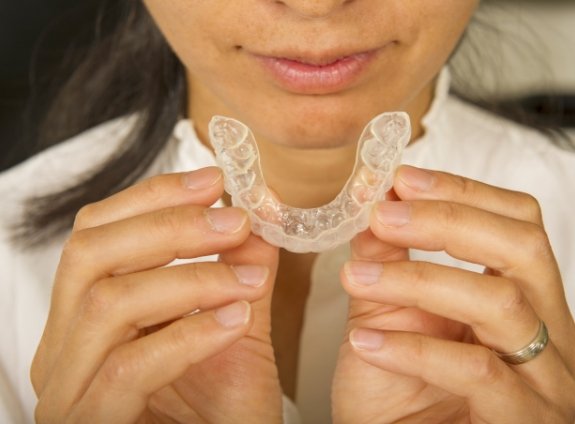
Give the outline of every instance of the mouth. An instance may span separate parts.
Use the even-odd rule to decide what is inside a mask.
[[[382,49],[380,48],[345,54],[322,54],[318,53],[302,54],[295,53],[266,55],[262,54],[250,54],[258,62],[266,74],[278,85],[285,90],[293,93],[314,95],[321,94],[330,94],[347,89],[357,82]]]

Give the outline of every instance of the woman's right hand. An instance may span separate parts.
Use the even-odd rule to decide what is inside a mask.
[[[56,275],[48,320],[32,366],[32,382],[39,399],[35,419],[40,423],[128,423],[139,422],[266,423],[281,422],[282,396],[270,338],[270,310],[272,289],[277,267],[277,250],[251,234],[245,212],[236,208],[209,208],[223,193],[222,176],[218,168],[206,168],[187,174],[172,174],[151,178],[106,199],[83,208],[78,215],[71,236],[65,246]],[[195,258],[220,253],[220,261],[165,266],[177,258]]]

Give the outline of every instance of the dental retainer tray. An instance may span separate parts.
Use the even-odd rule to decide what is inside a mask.
[[[339,194],[329,203],[320,207],[307,209],[291,207],[276,200],[266,185],[261,169],[258,148],[251,130],[239,121],[221,116],[214,116],[209,125],[209,138],[215,150],[217,163],[223,170],[226,191],[230,194],[233,205],[244,208],[250,218],[253,232],[271,244],[298,253],[326,251],[351,240],[355,235],[368,228],[370,210],[374,203],[384,199],[386,192],[391,188],[395,171],[400,162],[401,154],[410,139],[411,131],[409,117],[404,111],[379,114],[367,124],[358,142],[355,165],[352,174]]]

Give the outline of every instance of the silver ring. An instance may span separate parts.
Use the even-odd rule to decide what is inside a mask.
[[[534,339],[525,347],[517,351],[510,353],[504,353],[495,351],[499,358],[507,363],[515,365],[522,364],[531,360],[538,356],[543,351],[547,345],[549,340],[548,331],[544,322],[540,319],[540,324],[538,332]]]

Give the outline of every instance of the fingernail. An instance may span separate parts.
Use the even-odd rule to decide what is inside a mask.
[[[404,166],[400,169],[398,177],[401,181],[406,185],[411,188],[418,191],[424,192],[430,190],[435,180],[435,175],[425,170],[414,167],[408,166]]]
[[[268,268],[264,266],[254,265],[237,265],[231,267],[238,279],[239,283],[249,286],[255,287],[259,287],[263,285],[266,280],[268,276],[269,272]]]
[[[213,231],[220,233],[232,234],[240,230],[240,229],[244,224],[247,219],[245,212],[238,208],[224,207],[226,208],[208,208],[205,212],[207,220]]]
[[[378,204],[376,208],[376,215],[377,219],[383,226],[394,227],[399,227],[405,225],[410,222],[411,208],[409,203],[398,201],[383,201]]]
[[[379,331],[368,329],[354,329],[351,333],[349,338],[352,345],[355,349],[361,350],[374,351],[379,350],[383,346],[384,342],[384,335]]]
[[[378,282],[383,271],[383,264],[376,262],[369,262],[355,261],[346,263],[344,267],[344,271],[352,284],[363,286],[367,286],[375,284]]]
[[[184,186],[188,189],[195,190],[202,190],[212,186],[218,182],[222,177],[221,171],[215,167],[207,167],[190,172],[183,175],[183,182]]]
[[[231,328],[246,324],[249,320],[250,314],[250,306],[248,302],[244,301],[240,301],[220,308],[214,312],[216,320],[223,326],[227,328]]]

